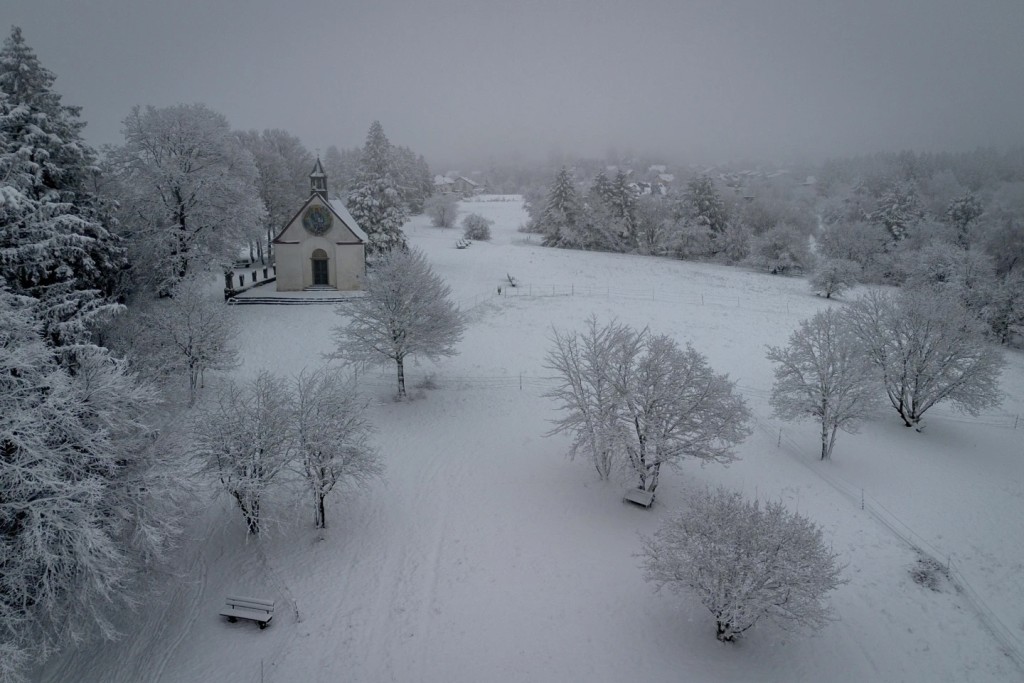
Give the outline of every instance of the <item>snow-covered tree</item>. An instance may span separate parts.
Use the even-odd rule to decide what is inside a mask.
[[[881,279],[882,265],[889,238],[885,228],[874,224],[862,222],[832,224],[819,235],[817,244],[819,253],[827,258],[853,261],[861,266],[866,281],[877,281]]]
[[[992,290],[992,297],[989,303],[986,317],[990,324],[995,338],[1001,344],[1009,343],[1014,333],[1024,327],[1024,268],[1008,272],[996,281]]]
[[[829,298],[833,295],[838,295],[857,284],[861,275],[862,269],[857,262],[845,259],[819,258],[816,263],[809,281],[811,288]]]
[[[265,261],[271,254],[273,237],[282,229],[309,192],[309,174],[314,164],[314,157],[302,144],[298,138],[279,128],[260,132],[253,130],[237,134],[241,143],[251,153],[258,172],[257,185],[260,197],[266,209],[264,235],[265,241],[257,240],[257,256]]]
[[[33,50],[25,43],[21,30],[15,26],[0,50],[0,276],[13,291],[36,298],[40,303],[36,310],[50,343],[69,346],[87,341],[93,322],[117,309],[112,300],[125,264],[123,245],[109,231],[109,207],[93,190],[93,176],[99,172],[94,152],[81,138],[84,122],[79,120],[79,108],[62,104],[60,95],[51,89],[56,76],[40,64]]]
[[[789,225],[778,225],[751,239],[749,260],[751,264],[773,274],[784,274],[808,269],[811,265],[813,257],[809,245],[808,237]]]
[[[972,313],[984,319],[988,319],[988,311],[996,284],[995,268],[991,258],[978,250],[967,249],[945,242],[932,242],[907,254],[904,259],[905,278],[903,285],[905,289],[921,289],[933,292],[939,296],[950,296],[961,301]]]
[[[165,509],[154,515],[153,499],[166,499],[170,492],[153,477],[157,456],[169,461],[174,452],[155,442],[145,420],[156,402],[155,392],[127,371],[124,363],[95,346],[81,348],[72,374],[61,365],[58,350],[45,342],[30,298],[13,296],[0,286],[0,581],[0,650],[11,657],[0,664],[0,681],[17,680],[17,659],[41,661],[57,650],[93,636],[114,637],[113,614],[130,606],[138,596],[138,581],[162,555],[174,535],[176,518]]]
[[[880,372],[887,397],[907,427],[918,427],[925,412],[938,403],[949,400],[958,410],[975,415],[1002,402],[998,380],[1004,362],[1001,353],[985,340],[985,325],[965,308],[962,302],[953,297],[936,296],[932,291],[908,290],[895,294],[870,292],[852,303],[847,311],[849,321],[872,362]]]
[[[416,214],[423,212],[426,200],[432,196],[434,191],[433,176],[426,161],[422,155],[418,155],[406,146],[392,146],[392,153],[395,172],[396,187],[404,205],[409,213]]]
[[[347,197],[355,185],[358,176],[362,151],[358,148],[354,148],[339,150],[336,146],[332,145],[326,149],[322,162],[327,176],[328,188],[332,196]]]
[[[224,490],[234,498],[245,520],[249,534],[260,534],[264,517],[262,505],[268,487],[294,458],[293,425],[289,387],[282,378],[264,371],[259,373],[255,379],[242,385],[228,383],[218,394],[217,399],[195,418],[193,430],[194,452],[202,464],[217,477]]]
[[[889,234],[892,241],[898,242],[905,238],[910,227],[924,218],[924,211],[913,185],[902,183],[897,183],[886,190],[879,198],[875,209],[869,217],[872,223],[883,226]]]
[[[728,215],[725,204],[715,187],[713,182],[709,176],[699,175],[689,181],[685,192],[681,209],[684,218],[688,221],[707,228],[713,238],[724,231],[728,220]]]
[[[650,334],[647,330],[637,331],[613,321],[602,327],[591,317],[586,332],[569,335],[555,331],[545,367],[556,372],[557,387],[546,395],[555,399],[564,415],[556,420],[552,433],[567,432],[574,435],[573,454],[585,447],[602,478],[613,470],[613,458],[623,458],[618,464],[637,477],[639,489],[655,492],[663,464],[675,465],[685,455],[707,461],[728,462],[733,458],[732,448],[749,434],[747,423],[750,415],[742,398],[734,392],[734,384],[710,368],[705,357],[688,345],[684,350],[667,336]]]
[[[232,312],[195,278],[189,278],[178,283],[166,300],[154,302],[151,308],[140,316],[143,343],[153,365],[158,365],[163,373],[188,376],[189,404],[194,403],[207,370],[227,370],[237,365],[236,339],[239,332]]]
[[[365,416],[366,402],[359,397],[354,380],[340,371],[324,368],[314,371],[303,371],[294,379],[293,410],[294,447],[314,502],[314,520],[316,528],[326,528],[326,514],[325,499],[335,488],[365,485],[369,480],[382,474],[383,468],[376,450],[370,443],[372,428]]]
[[[569,457],[574,458],[582,452],[591,460],[601,480],[608,479],[617,465],[626,438],[622,426],[623,408],[621,395],[612,379],[618,365],[635,355],[639,335],[629,327],[615,322],[600,327],[596,318],[591,315],[583,332],[565,333],[555,329],[552,334],[553,347],[547,354],[545,367],[554,372],[555,387],[544,395],[556,401],[563,416],[556,420],[550,434],[567,433],[574,437]]]
[[[473,213],[467,215],[462,222],[464,237],[473,240],[487,241],[491,239],[491,231],[492,221],[478,214]]]
[[[370,128],[362,153],[359,172],[355,184],[348,197],[347,207],[362,229],[367,233],[369,240],[366,246],[368,255],[387,253],[396,248],[403,250],[406,246],[406,238],[401,228],[407,218],[407,211],[397,186],[398,182],[391,145],[387,138],[379,121],[374,121]]]
[[[635,210],[637,225],[637,249],[638,253],[650,255],[664,255],[670,252],[672,243],[676,232],[671,213],[671,208],[667,198],[659,195],[644,195],[637,198]]]
[[[946,209],[945,218],[946,222],[954,228],[958,246],[967,249],[971,248],[973,227],[984,212],[984,208],[981,202],[969,189],[964,195],[950,202]]]
[[[821,424],[821,460],[830,458],[839,429],[854,434],[860,421],[867,417],[874,407],[877,394],[878,376],[861,343],[845,323],[841,312],[830,308],[802,321],[791,336],[787,348],[768,347],[767,358],[776,364],[775,378],[770,401],[776,415],[784,419],[815,419]]]
[[[822,629],[833,617],[826,599],[829,592],[845,583],[837,556],[825,542],[821,528],[799,513],[788,511],[781,502],[747,502],[740,494],[720,489],[702,491],[692,496],[684,512],[666,521],[652,537],[644,537],[641,554],[645,579],[659,589],[666,586],[675,593],[693,592],[715,618],[717,639],[724,642],[734,641],[764,617],[784,628]]]
[[[627,363],[620,363],[612,379],[622,399],[622,417],[629,437],[623,445],[631,469],[638,478],[638,488],[654,493],[658,484],[662,465],[674,465],[686,455],[707,462],[728,462],[734,459],[733,448],[749,435],[749,412],[743,399],[735,391],[735,384],[724,374],[715,373],[704,356],[689,345],[683,348],[667,335],[651,335],[644,331],[636,354]]]
[[[457,306],[450,299],[451,289],[432,269],[421,250],[393,250],[377,261],[367,273],[364,285],[365,295],[351,304],[339,309],[337,313],[348,318],[347,323],[333,329],[337,348],[332,357],[356,362],[377,364],[395,362],[397,369],[398,397],[406,397],[404,364],[407,357],[424,356],[432,360],[456,354],[455,346],[461,340],[465,327],[465,321]]]
[[[538,222],[538,231],[544,233],[544,246],[578,248],[581,243],[579,228],[582,210],[581,203],[575,187],[575,181],[571,172],[568,168],[562,166],[548,192],[543,211]]]
[[[161,294],[167,294],[181,279],[210,265],[221,266],[236,259],[239,249],[260,235],[265,227],[265,209],[260,198],[258,185],[259,171],[250,154],[231,130],[225,117],[201,104],[135,108],[123,122],[125,144],[112,152],[111,160],[119,170],[122,227],[130,246],[134,278]]]
[[[426,200],[424,207],[425,212],[431,219],[432,226],[446,228],[452,228],[455,224],[458,211],[458,198],[455,194],[449,193],[435,195]]]

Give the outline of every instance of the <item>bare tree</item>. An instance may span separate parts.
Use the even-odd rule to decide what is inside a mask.
[[[838,295],[857,284],[863,268],[856,262],[844,259],[820,258],[816,264],[809,281],[811,288],[829,298],[833,295]]]
[[[222,486],[235,500],[247,524],[248,534],[259,534],[261,527],[261,506],[265,492],[272,481],[293,459],[292,414],[287,383],[279,377],[263,371],[254,380],[241,386],[231,383],[219,392],[216,403],[196,418],[194,425],[194,446],[196,455],[218,478]]]
[[[635,347],[639,342],[638,333],[626,326],[613,322],[599,328],[596,317],[590,316],[585,332],[568,334],[553,330],[552,339],[554,346],[548,353],[545,367],[555,372],[556,387],[544,395],[555,400],[564,416],[554,421],[556,426],[548,434],[569,433],[575,438],[569,456],[574,458],[582,449],[586,452],[602,480],[608,479],[616,463],[616,457],[625,439],[621,420],[622,402],[620,394],[612,380],[616,365],[635,356]]]
[[[907,427],[918,427],[925,412],[937,403],[948,400],[958,409],[973,415],[984,409],[996,406],[1002,401],[998,380],[1004,362],[999,350],[985,341],[985,325],[971,314],[956,297],[936,295],[928,291],[906,290],[897,295],[870,292],[851,304],[849,311],[849,321],[871,360],[881,373],[887,397]]]
[[[427,199],[424,206],[425,212],[431,219],[432,225],[436,227],[447,228],[452,228],[455,224],[458,211],[458,197],[453,193],[434,195]]]
[[[294,379],[294,415],[295,445],[304,475],[315,501],[315,528],[326,528],[325,498],[337,486],[360,486],[383,473],[383,467],[376,451],[368,441],[373,429],[365,417],[366,402],[359,398],[354,381],[340,371],[323,368],[312,372],[303,371]]]
[[[645,580],[654,583],[657,589],[667,586],[674,592],[693,591],[715,618],[717,639],[727,642],[734,641],[764,616],[784,627],[821,629],[832,617],[825,596],[844,582],[837,556],[825,544],[821,529],[807,518],[786,509],[781,502],[746,502],[740,494],[720,489],[704,490],[691,497],[689,507],[677,516],[666,521],[653,537],[644,537],[641,554]]]
[[[734,459],[733,447],[749,435],[749,410],[727,375],[715,373],[704,356],[689,345],[682,349],[669,336],[649,334],[645,330],[636,354],[629,362],[616,365],[621,372],[612,379],[622,399],[622,417],[631,436],[624,445],[629,464],[639,479],[638,488],[655,492],[663,464],[675,465],[684,455],[712,462],[728,462]]]
[[[424,356],[432,360],[456,354],[455,346],[461,339],[466,325],[460,310],[450,300],[451,288],[433,271],[422,252],[417,249],[403,250],[397,249],[378,257],[365,279],[365,296],[350,305],[338,309],[338,314],[349,318],[348,324],[333,328],[337,349],[330,357],[365,363],[383,363],[394,361],[397,367],[398,398],[406,397],[404,366],[406,357]]]
[[[827,309],[802,322],[792,335],[786,348],[768,347],[767,358],[776,364],[774,384],[770,401],[777,415],[786,420],[809,418],[817,419],[821,425],[821,460],[830,458],[839,429],[854,434],[860,421],[868,416],[875,404],[878,376],[861,343],[836,309]]]
[[[587,448],[601,477],[607,477],[617,456],[625,459],[622,464],[639,479],[639,488],[653,492],[657,487],[662,464],[674,464],[685,455],[709,461],[727,462],[733,458],[732,447],[750,434],[746,424],[750,415],[742,398],[734,393],[734,383],[711,369],[703,355],[689,346],[682,350],[671,338],[634,330],[615,321],[601,328],[592,316],[584,334],[554,334],[555,348],[549,352],[546,367],[556,372],[557,387],[546,395],[558,401],[563,414],[552,433],[567,432],[574,434],[573,455],[583,446]]]
[[[204,375],[207,370],[227,370],[237,365],[237,349],[234,342],[238,332],[233,314],[194,277],[179,282],[172,291],[170,299],[153,303],[152,309],[141,316],[142,332],[148,352],[154,357],[152,362],[162,365],[165,372],[185,373],[188,378],[190,406],[194,403],[198,389],[203,386]]]

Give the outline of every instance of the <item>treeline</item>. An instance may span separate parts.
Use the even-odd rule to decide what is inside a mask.
[[[564,165],[545,187],[528,190],[524,196],[530,220],[523,230],[541,234],[546,246],[709,260],[758,268],[774,274],[809,274],[816,290],[829,297],[859,282],[947,289],[989,326],[995,338],[1005,344],[1015,339],[1024,321],[1024,149],[1005,152],[985,150],[959,154],[916,154],[909,152],[830,161],[805,173],[719,170],[679,179],[661,174],[671,182],[650,182],[651,174],[618,167],[612,176],[601,167],[584,183],[575,178],[574,170]]]
[[[53,86],[57,76],[43,66],[16,26],[0,47],[0,682],[22,681],[27,667],[76,642],[115,635],[117,616],[137,602],[181,530],[189,477],[193,416],[207,373],[234,367],[237,328],[211,288],[210,271],[228,267],[248,245],[251,259],[272,259],[272,239],[308,196],[314,157],[298,138],[282,130],[236,131],[222,115],[201,104],[134,108],[123,121],[124,143],[97,151],[84,142],[80,108],[64,104]],[[433,187],[424,158],[390,143],[375,122],[365,145],[331,181],[370,237],[370,251],[402,240],[400,226],[409,211],[418,211]],[[339,421],[330,438],[339,445]]]

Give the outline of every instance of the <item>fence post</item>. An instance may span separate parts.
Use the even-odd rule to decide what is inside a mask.
[[[777,448],[781,447],[782,428],[780,428],[777,443]]]

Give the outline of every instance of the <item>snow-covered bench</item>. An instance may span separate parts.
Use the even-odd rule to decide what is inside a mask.
[[[653,502],[655,494],[652,492],[636,488],[626,489],[623,498],[623,502],[631,502],[649,509]]]
[[[228,621],[233,623],[239,619],[245,619],[252,620],[258,623],[260,629],[264,629],[273,617],[275,602],[256,598],[233,596],[227,596],[226,601],[226,607],[219,613],[226,617]]]
[[[456,243],[457,249],[463,249],[469,246],[472,242],[468,239],[461,239]]]

